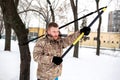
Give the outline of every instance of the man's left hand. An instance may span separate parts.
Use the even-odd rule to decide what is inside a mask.
[[[84,35],[89,35],[89,34],[91,30],[89,27],[82,27],[84,28],[80,29],[80,33],[84,32]]]

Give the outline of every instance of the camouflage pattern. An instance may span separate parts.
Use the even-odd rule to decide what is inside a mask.
[[[37,62],[38,62],[37,77],[38,78],[42,80],[53,80],[57,77],[61,75],[62,69],[62,64],[61,64],[57,66],[51,66],[55,64],[53,63],[52,62],[53,56],[61,56],[63,52],[63,48],[65,48],[70,45],[71,45],[73,41],[77,38],[80,33],[81,32],[77,31],[76,32],[72,34],[67,37],[63,38],[60,37],[56,40],[52,40],[54,39],[50,36],[46,36],[42,38],[39,39],[36,44],[34,48],[33,55],[34,60]]]

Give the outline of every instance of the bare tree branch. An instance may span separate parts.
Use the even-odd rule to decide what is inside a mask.
[[[44,17],[45,19],[45,16],[43,15],[44,14],[39,11],[34,9],[29,9],[27,10],[26,10],[18,12],[18,14],[21,14],[25,12],[33,11],[38,13]]]
[[[29,8],[31,5],[33,1],[33,0],[30,1],[30,3],[26,0],[27,3],[29,3],[26,9],[30,9]]]
[[[19,5],[19,0],[14,0],[15,6],[17,11],[18,3]]]
[[[53,9],[50,1],[48,0],[47,1],[48,3],[50,8],[52,19],[53,22],[55,22],[55,18]]]

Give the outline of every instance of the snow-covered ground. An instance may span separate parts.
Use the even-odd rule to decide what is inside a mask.
[[[95,49],[87,48],[80,48],[79,51],[79,58],[74,58],[72,57],[73,53],[73,49],[64,57],[63,62],[63,67],[62,74],[59,78],[59,80],[120,80],[120,51],[106,50],[100,50],[101,54],[102,55],[98,56],[95,55],[96,51]],[[10,51],[3,51],[4,49],[4,39],[0,40],[0,80],[19,80],[20,61],[20,56],[18,47],[18,43],[16,41],[12,41],[11,49],[13,49],[9,52]],[[31,69],[30,80],[36,80],[36,75],[37,63],[33,61],[33,58],[31,61]],[[32,43],[32,42],[28,45],[30,46],[31,56],[32,58],[32,53],[35,43]]]

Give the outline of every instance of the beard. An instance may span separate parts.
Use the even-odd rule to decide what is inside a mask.
[[[59,37],[59,35],[54,35],[54,36],[50,34],[46,34],[51,37],[55,40],[57,40]]]
[[[57,40],[59,36],[52,36],[54,40]]]

